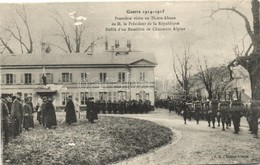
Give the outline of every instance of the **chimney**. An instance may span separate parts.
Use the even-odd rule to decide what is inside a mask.
[[[120,44],[119,45],[119,40],[115,40],[115,48],[119,48]]]
[[[131,51],[131,41],[129,40],[127,40],[127,45],[126,45],[129,51]]]

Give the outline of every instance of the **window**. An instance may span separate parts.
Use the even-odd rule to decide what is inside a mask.
[[[69,93],[67,91],[66,93],[62,93],[62,105],[66,105],[68,99]]]
[[[45,77],[46,75],[46,83],[48,84],[53,83],[53,74],[51,73],[46,73]],[[40,74],[40,83],[43,83],[43,79],[42,78],[43,74]]]
[[[99,92],[99,100],[103,100],[107,101],[107,92]]]
[[[62,73],[62,81],[63,83],[72,82],[72,73]]]
[[[32,82],[32,75],[29,73],[24,74],[25,76],[25,84],[31,84]]]
[[[113,92],[113,101],[117,101],[117,93],[115,92]]]
[[[140,91],[140,92],[136,94],[136,96],[137,100],[142,99],[140,100],[144,100],[148,99],[149,101],[149,93],[147,93],[144,91]]]
[[[108,92],[108,100],[112,101],[112,92]]]
[[[87,104],[87,100],[89,96],[88,92],[81,92],[80,95],[80,101],[81,105],[86,105]]]
[[[106,82],[106,73],[100,73],[100,82],[102,83]]]
[[[86,80],[87,78],[87,73],[81,73],[81,80]]]
[[[125,100],[126,100],[126,92],[124,91],[118,91],[118,99],[122,101]]]
[[[140,72],[140,81],[145,81],[145,73],[144,72]]]
[[[15,75],[11,74],[6,74],[6,84],[11,84],[15,83]]]
[[[51,73],[47,73],[46,75],[46,79],[47,83],[53,83],[53,74]]]
[[[123,72],[119,72],[118,75],[118,81],[121,82],[125,82],[125,73]]]

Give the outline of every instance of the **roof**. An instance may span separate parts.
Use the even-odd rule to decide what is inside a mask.
[[[72,53],[56,54],[52,53],[44,54],[22,54],[10,55],[4,54],[0,55],[0,61],[1,67],[10,66],[26,66],[30,65],[31,66],[36,65],[40,66],[45,65],[71,65],[80,64],[78,65],[87,64],[121,64],[126,65],[131,64],[138,61],[143,60],[147,61],[151,64],[157,65],[157,62],[155,57],[153,53],[133,52],[129,52],[129,54],[127,55],[113,55],[112,52],[105,52],[101,54],[97,54],[89,55],[85,53]]]

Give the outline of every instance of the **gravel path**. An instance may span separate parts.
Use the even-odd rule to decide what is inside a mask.
[[[233,133],[233,127],[225,131],[221,131],[221,127],[209,128],[206,121],[202,121],[197,125],[194,120],[188,121],[186,125],[183,124],[183,118],[174,113],[170,113],[166,110],[158,109],[150,114],[139,114],[117,115],[115,116],[122,116],[148,120],[167,127],[171,128],[174,134],[173,140],[171,144],[162,147],[149,152],[150,153],[145,154],[117,163],[119,165],[143,165],[150,164],[148,165],[185,164],[228,164],[255,163],[260,162],[260,139],[256,139],[249,133],[247,124],[245,118],[242,118],[239,136]]]

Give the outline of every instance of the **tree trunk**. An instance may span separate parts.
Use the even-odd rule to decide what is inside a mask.
[[[253,58],[254,60],[254,62],[251,62],[251,64],[249,68],[248,67],[248,71],[250,76],[251,87],[252,95],[252,100],[260,100],[260,54],[259,54],[255,56],[259,56],[257,58]]]

